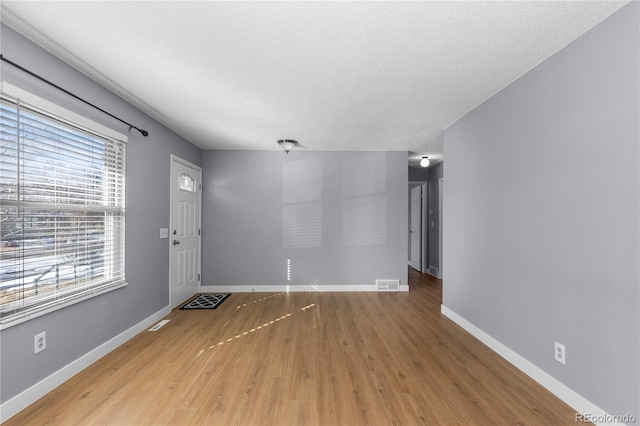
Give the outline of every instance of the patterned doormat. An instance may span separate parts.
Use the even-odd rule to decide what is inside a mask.
[[[216,309],[225,300],[231,295],[229,294],[221,294],[205,293],[201,294],[194,299],[182,306],[180,309]]]

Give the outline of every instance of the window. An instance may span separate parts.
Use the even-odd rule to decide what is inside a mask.
[[[195,192],[195,182],[193,178],[187,174],[183,172],[180,176],[179,189],[182,190],[190,192]]]
[[[125,193],[125,142],[1,93],[0,113],[0,327],[6,327],[58,308],[126,285],[124,273]]]

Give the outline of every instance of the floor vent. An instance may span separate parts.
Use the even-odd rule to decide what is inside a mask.
[[[162,327],[163,326],[171,320],[169,320],[166,319],[161,321],[148,330],[149,331],[156,331]]]
[[[376,286],[378,291],[399,291],[400,287],[400,281],[398,280],[376,280]]]

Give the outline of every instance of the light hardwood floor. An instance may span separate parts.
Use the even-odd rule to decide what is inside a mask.
[[[515,424],[550,425],[575,424],[573,410],[445,317],[440,314],[441,281],[410,270],[410,292],[342,293],[237,293],[228,298],[216,311],[174,311],[167,317],[172,320],[157,332],[143,332],[8,421],[5,425],[228,425],[330,425]]]

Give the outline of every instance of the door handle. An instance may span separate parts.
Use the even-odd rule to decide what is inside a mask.
[[[181,243],[180,242],[179,240],[173,240],[173,245],[177,245]]]

